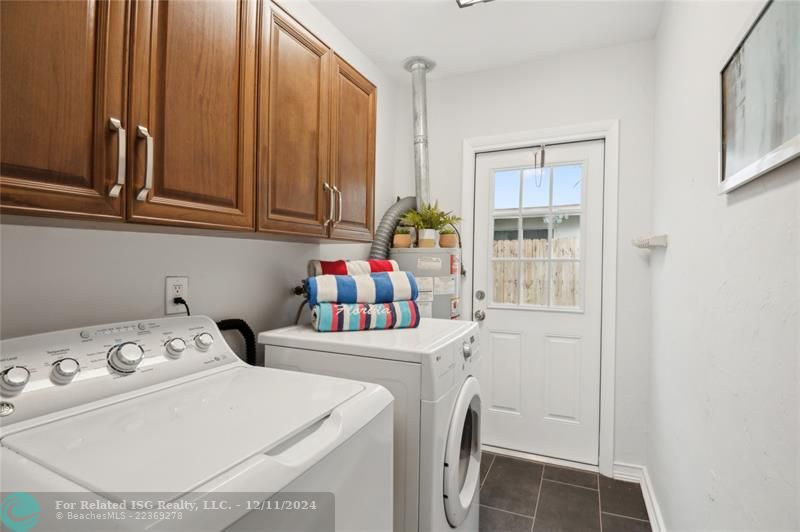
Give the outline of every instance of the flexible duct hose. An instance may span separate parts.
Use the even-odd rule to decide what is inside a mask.
[[[369,256],[370,259],[387,259],[392,242],[394,231],[398,224],[401,217],[407,212],[416,208],[416,197],[410,196],[399,200],[387,210],[376,230]]]
[[[239,332],[244,339],[246,352],[245,356],[245,360],[248,364],[255,365],[256,363],[256,345],[255,336],[251,328],[244,320],[238,319],[228,319],[217,322],[218,328],[222,331],[234,330]]]

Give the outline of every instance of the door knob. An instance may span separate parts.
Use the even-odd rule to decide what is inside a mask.
[[[476,321],[482,321],[485,319],[486,315],[484,311],[482,310],[476,310],[474,313],[474,317]]]

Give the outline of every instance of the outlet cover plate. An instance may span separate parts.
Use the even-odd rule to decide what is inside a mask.
[[[167,276],[165,284],[165,315],[181,314],[185,314],[187,309],[181,304],[173,304],[174,297],[182,297],[188,301],[188,286],[189,278],[185,276]]]

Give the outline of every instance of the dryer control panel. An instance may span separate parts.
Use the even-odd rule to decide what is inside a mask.
[[[471,322],[464,322],[466,326],[461,333],[448,341],[424,360],[422,367],[422,382],[421,393],[423,400],[437,400],[454,386],[461,386],[465,378],[471,375],[477,375],[480,365],[479,331],[477,323]]]
[[[0,341],[0,423],[6,423],[82,404],[184,377],[219,366],[242,363],[225,342],[216,325],[210,318],[202,316],[186,316],[110,324],[41,334]]]

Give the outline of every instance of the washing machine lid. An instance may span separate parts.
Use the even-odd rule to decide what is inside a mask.
[[[260,333],[258,339],[261,344],[345,354],[366,356],[408,362],[422,363],[425,356],[435,352],[443,346],[456,339],[471,334],[477,335],[477,323],[468,321],[422,318],[418,328],[381,330],[335,332],[322,334],[316,331],[309,325],[288,327]]]
[[[281,370],[240,366],[232,369],[9,435],[2,440],[2,445],[97,493],[108,494],[138,492],[184,494],[212,480],[223,472],[255,455],[266,452],[327,416],[332,410],[364,390],[364,385],[354,381]]]

